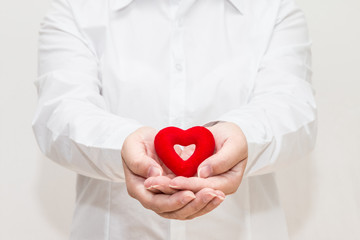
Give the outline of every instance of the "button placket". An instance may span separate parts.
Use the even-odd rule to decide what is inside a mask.
[[[169,107],[170,117],[169,121],[170,125],[175,125],[180,127],[184,126],[185,101],[186,79],[186,74],[184,53],[183,42],[183,28],[179,26],[179,20],[175,18],[172,24],[171,45],[171,60],[170,91],[170,103]]]
[[[184,22],[179,13],[179,9],[184,6],[181,5],[180,8],[176,8],[174,18],[172,18],[171,26],[170,53],[170,90],[169,117],[169,125],[177,126],[183,129],[185,124],[184,120],[185,108],[186,86],[186,68],[183,37],[184,33]],[[186,223],[182,221],[170,220],[170,240],[181,240],[186,239]],[[169,0],[173,3],[174,3],[174,0]],[[180,6],[180,0],[177,0],[179,4]]]

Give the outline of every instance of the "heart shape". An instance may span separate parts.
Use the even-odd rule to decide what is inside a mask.
[[[195,175],[197,171],[198,166],[207,158],[211,156],[214,152],[215,146],[215,142],[214,138],[212,134],[207,128],[199,126],[195,126],[187,130],[183,130],[179,128],[175,127],[168,127],[163,129],[159,131],[154,140],[155,149],[158,155],[161,160],[172,172],[178,176],[191,177]],[[183,160],[175,151],[173,146],[177,144],[184,146],[195,144],[196,147],[194,153],[187,160]]]

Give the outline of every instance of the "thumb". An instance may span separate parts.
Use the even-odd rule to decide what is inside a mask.
[[[155,154],[152,154],[154,150],[153,143],[154,136],[157,130],[147,127],[142,127],[144,128],[140,128],[130,135],[128,136],[123,145],[121,152],[121,156],[124,163],[130,171],[136,175],[146,178],[151,177],[161,176],[163,172],[162,167],[157,163],[155,159]]]
[[[145,178],[152,177],[161,176],[163,172],[163,171],[160,165],[153,159],[145,155],[137,157],[132,158],[130,157],[123,157],[124,162],[131,172],[137,175],[141,176]]]
[[[218,175],[226,172],[235,166],[239,162],[242,160],[240,156],[241,156],[238,146],[230,140],[227,140],[219,151],[213,155],[208,158],[199,165],[198,170],[198,177],[202,178],[206,178],[212,176]]]
[[[157,161],[148,155],[145,145],[137,139],[131,138],[124,145],[121,154],[124,163],[131,172],[135,174],[145,178],[150,177],[161,176],[163,172],[162,168]]]

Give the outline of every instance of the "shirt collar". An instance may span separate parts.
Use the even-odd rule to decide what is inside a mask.
[[[114,8],[115,11],[122,9],[131,3],[134,0],[113,0]],[[243,13],[243,1],[245,0],[227,0],[241,13]]]
[[[114,0],[112,1],[113,9],[116,11],[120,10],[124,8],[132,2],[134,0]]]
[[[243,4],[244,0],[229,0],[232,4],[239,12],[243,14],[244,8]]]

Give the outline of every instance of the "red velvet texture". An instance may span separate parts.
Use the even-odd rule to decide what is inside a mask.
[[[172,172],[178,176],[191,177],[197,173],[197,169],[200,164],[214,153],[215,143],[214,138],[212,134],[207,128],[199,126],[195,126],[187,130],[183,130],[179,128],[175,127],[168,127],[161,130],[158,133],[155,137],[154,143],[156,152],[161,160]],[[173,146],[177,144],[184,146],[195,144],[196,147],[194,152],[189,159],[183,160],[175,151]]]

